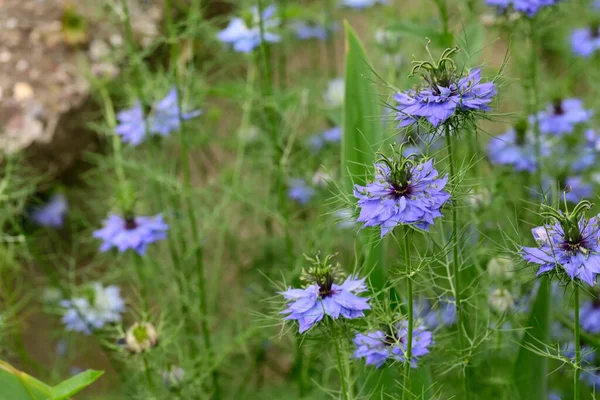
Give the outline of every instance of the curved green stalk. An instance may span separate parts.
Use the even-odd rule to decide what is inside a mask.
[[[349,400],[346,379],[346,375],[343,367],[342,358],[339,341],[337,337],[334,340],[334,345],[335,347],[337,364],[341,386],[341,392],[343,400]]]

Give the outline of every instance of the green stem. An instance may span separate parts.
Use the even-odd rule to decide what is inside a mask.
[[[302,338],[297,336],[296,341],[296,368],[298,379],[298,383],[299,397],[304,399],[306,392],[306,387],[304,378],[304,368],[305,370],[304,361],[304,356],[302,346]]]
[[[139,254],[135,253],[134,258],[135,267],[137,275],[139,281],[140,293],[142,305],[142,310],[145,316],[148,312],[148,302],[147,291],[146,286],[144,280],[144,261]]]
[[[327,57],[329,68],[329,78],[332,79],[337,76],[337,69],[336,50],[335,35],[333,29],[334,18],[335,2],[334,0],[327,0],[327,7],[326,12],[325,27],[328,35],[327,38]]]
[[[574,400],[579,400],[581,395],[580,383],[581,365],[580,333],[579,297],[579,288],[577,284],[578,283],[574,283],[574,330],[575,352],[575,362],[574,389]]]
[[[144,353],[142,353],[142,357],[144,366],[145,374],[148,385],[151,391],[154,391],[155,389],[154,383],[152,377],[152,372],[148,362],[147,355]]]
[[[530,51],[530,58],[529,62],[530,70],[530,95],[528,96],[530,100],[529,107],[529,114],[534,117],[534,126],[533,126],[535,146],[535,157],[537,166],[536,171],[536,185],[539,190],[543,190],[542,185],[543,169],[543,165],[541,153],[541,136],[538,117],[537,117],[539,105],[538,80],[537,49],[537,36],[534,19],[530,19],[529,29]]]
[[[409,386],[412,354],[413,330],[414,319],[413,314],[413,287],[411,266],[410,253],[409,228],[405,228],[404,233],[404,254],[406,267],[407,283],[408,309],[408,324],[406,357],[404,365],[404,381],[403,386],[402,399],[407,398],[407,393],[411,392]]]
[[[283,40],[279,45],[279,61],[278,59],[279,79],[280,87],[283,88],[286,86],[287,70],[287,49],[286,45],[287,41]],[[286,27],[287,23],[287,0],[279,0],[279,8],[280,28],[282,32],[285,32]]]
[[[336,354],[337,365],[338,369],[339,377],[341,385],[341,392],[343,400],[348,400],[348,394],[347,387],[346,378],[342,362],[342,355],[338,338],[334,338],[334,343]]]
[[[442,28],[444,36],[445,37],[447,37],[449,33],[449,21],[448,8],[446,2],[446,0],[434,0],[438,7],[439,12],[442,23]]]
[[[452,218],[452,235],[451,239],[452,251],[452,258],[454,281],[454,294],[456,307],[458,335],[461,355],[465,349],[465,338],[463,337],[465,329],[463,322],[463,313],[461,299],[461,290],[459,256],[458,218],[456,205],[453,200],[450,205]],[[456,179],[454,159],[452,145],[452,139],[449,125],[445,124],[445,133],[450,172],[450,181],[455,189],[456,185],[453,179]],[[465,400],[470,400],[470,393],[469,372],[465,370],[464,382],[465,390]],[[453,190],[453,195],[456,190]]]

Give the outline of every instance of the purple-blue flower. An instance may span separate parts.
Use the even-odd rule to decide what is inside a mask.
[[[397,93],[393,98],[398,102],[396,119],[399,123],[399,127],[407,126],[422,119],[427,120],[432,126],[436,127],[443,123],[456,114],[461,112],[484,111],[490,110],[489,105],[496,93],[496,85],[492,82],[481,82],[480,69],[473,69],[467,76],[457,79],[454,69],[445,72],[445,76],[434,78],[436,74],[425,77],[427,85],[419,89]]]
[[[511,5],[512,5],[514,10],[529,15],[527,16],[532,17],[536,15],[543,7],[555,5],[561,0],[486,0],[486,4],[492,6],[497,6],[501,12]]]
[[[408,321],[402,321],[393,328],[394,332],[390,332],[386,333],[380,330],[356,335],[354,341],[357,348],[354,353],[354,358],[365,358],[366,365],[375,365],[378,369],[389,359],[395,360],[402,363],[406,360],[406,356],[408,337]],[[412,369],[417,367],[417,359],[429,353],[428,347],[432,344],[432,333],[421,326],[417,326],[412,333],[411,365]]]
[[[310,147],[316,152],[320,151],[327,143],[336,143],[340,142],[342,135],[342,128],[337,126],[326,130],[320,134],[317,134],[310,137],[309,140]]]
[[[249,26],[243,18],[236,17],[231,20],[228,26],[217,34],[217,38],[221,41],[225,43],[231,44],[236,52],[248,53],[261,44],[262,41],[260,29],[260,15],[257,6],[251,8],[252,17]],[[277,43],[282,39],[279,35],[272,32],[278,27],[280,23],[279,19],[275,17],[276,7],[272,5],[263,10],[262,15],[264,34],[264,41],[271,43]]]
[[[388,4],[390,0],[342,0],[341,5],[346,7],[360,9],[371,7],[377,4]]]
[[[303,333],[319,322],[327,315],[334,319],[341,317],[349,319],[364,317],[364,310],[369,310],[368,298],[355,295],[366,291],[365,279],[358,279],[358,276],[350,276],[340,285],[335,284],[333,274],[327,273],[305,288],[301,289],[294,289],[290,287],[287,291],[280,292],[288,302],[288,308],[281,313],[287,315],[284,320],[297,320],[299,324],[299,333]]]
[[[307,204],[311,200],[315,193],[315,190],[307,184],[305,180],[301,179],[292,179],[289,184],[288,193],[288,197],[294,200],[300,204]]]
[[[309,21],[295,21],[290,24],[295,33],[296,37],[300,40],[308,40],[313,39],[322,40],[322,41],[326,40],[330,32],[334,32],[338,30],[339,26],[335,23],[330,24],[329,30],[326,26]]]
[[[545,110],[538,113],[539,127],[541,132],[549,134],[558,135],[568,134],[573,132],[577,124],[587,122],[594,113],[590,110],[584,109],[582,100],[575,98],[568,98],[570,99],[558,100],[551,104],[549,104]],[[531,116],[529,120],[532,125],[535,121],[535,117]]]
[[[590,199],[593,195],[593,188],[591,184],[584,181],[583,177],[577,176],[573,176],[565,178],[565,196],[567,201],[573,203],[577,203],[585,199]]]
[[[595,334],[600,333],[600,304],[597,299],[594,301],[586,301],[581,308],[580,313],[580,324],[583,329],[590,333]]]
[[[578,278],[590,285],[594,285],[596,276],[600,271],[600,247],[599,243],[600,237],[597,217],[588,218],[582,217],[576,222],[565,217],[562,222],[556,222],[555,224],[542,226],[532,229],[532,233],[537,243],[538,247],[523,247],[523,256],[526,261],[540,265],[537,276],[556,269],[563,271],[572,279]]]
[[[39,207],[33,208],[30,214],[31,219],[37,224],[41,226],[56,228],[61,228],[64,222],[64,218],[68,210],[68,204],[64,195],[60,194],[54,194],[49,200],[49,201]]]
[[[414,304],[414,311],[418,318],[423,321],[424,326],[429,329],[435,329],[439,326],[452,326],[456,321],[456,310],[454,302],[450,300],[440,300],[437,304],[437,308],[433,308],[428,300],[422,300]]]
[[[572,32],[571,37],[571,45],[573,52],[577,55],[588,58],[589,57],[600,49],[600,27],[596,25],[595,26],[577,29]]]
[[[394,161],[383,157],[375,166],[376,172],[375,180],[365,186],[355,185],[354,194],[361,210],[357,222],[363,222],[363,227],[374,226],[381,226],[381,238],[400,224],[410,224],[426,231],[434,223],[434,219],[442,216],[440,209],[451,196],[444,190],[449,176],[439,178],[438,173],[433,167],[433,161],[429,160],[420,164],[415,164],[409,159],[404,158],[402,162]]]
[[[155,106],[152,113],[149,117],[149,124],[150,132],[163,136],[167,136],[172,132],[180,130],[180,124],[178,98],[178,94],[176,89],[172,88],[169,92],[166,97],[159,101]],[[187,120],[203,114],[201,110],[196,110],[189,112],[183,112],[181,116],[182,120]]]
[[[70,300],[64,300],[60,303],[66,310],[62,320],[68,330],[90,334],[93,329],[99,329],[108,323],[121,322],[121,314],[125,309],[125,303],[120,294],[120,288],[116,286],[110,286],[104,287],[97,282],[90,285],[84,292],[84,297],[76,297]]]
[[[144,140],[146,133],[146,122],[143,109],[141,104],[138,100],[132,108],[121,111],[117,114],[117,119],[119,122],[118,126],[115,128],[115,132],[122,137],[123,142],[136,146],[140,144]]]
[[[492,164],[512,166],[517,171],[525,171],[534,172],[537,168],[535,143],[534,139],[529,131],[525,131],[520,134],[517,133],[517,129],[511,129],[505,133],[496,137],[492,138],[488,144],[488,154]],[[550,148],[546,140],[542,140],[541,147],[541,155],[545,157],[550,154]]]
[[[166,233],[168,229],[168,225],[164,222],[162,215],[158,215],[153,217],[139,216],[124,218],[115,214],[111,214],[104,222],[103,228],[95,231],[93,234],[94,237],[103,241],[99,251],[105,252],[114,247],[120,252],[124,252],[129,249],[136,251],[139,255],[144,255],[149,244],[166,238]]]

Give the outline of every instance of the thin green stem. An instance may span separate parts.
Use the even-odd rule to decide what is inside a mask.
[[[152,371],[150,367],[148,361],[146,353],[142,353],[142,357],[144,366],[145,374],[148,385],[151,391],[155,391],[155,388],[152,376]]]
[[[287,46],[285,45],[288,41],[284,40],[279,44],[279,54],[278,65],[279,81],[280,87],[283,88],[286,86],[287,72]],[[279,8],[280,28],[282,32],[285,32],[287,23],[287,0],[279,0]]]
[[[463,313],[461,297],[461,282],[460,277],[458,224],[457,205],[453,202],[451,203],[452,229],[452,235],[451,239],[453,272],[454,280],[454,293],[457,317],[457,327],[461,355],[465,349],[465,338],[463,337],[465,330],[463,323]],[[453,195],[455,192],[456,182],[452,182],[456,178],[454,158],[452,146],[452,139],[449,125],[445,125],[445,131],[446,143],[449,163],[450,173],[449,179],[453,186]],[[465,370],[464,382],[465,390],[465,400],[470,400],[470,392],[469,373]]]
[[[341,385],[341,392],[343,400],[348,400],[348,395],[346,379],[346,375],[343,367],[342,360],[342,355],[338,338],[334,338],[334,343],[336,354],[337,365],[338,369],[339,377]]]
[[[139,254],[135,253],[134,258],[135,268],[139,282],[141,300],[142,304],[142,310],[145,316],[148,312],[148,304],[147,289],[145,284],[144,273],[144,261]]]
[[[403,386],[402,399],[407,398],[407,394],[411,392],[409,387],[410,383],[410,375],[412,354],[413,330],[414,319],[413,312],[413,288],[411,264],[410,253],[409,228],[406,227],[403,233],[404,255],[406,270],[408,304],[408,327],[406,347],[406,357],[404,365],[404,381]]]
[[[574,400],[579,400],[581,395],[580,381],[581,367],[580,328],[580,317],[579,313],[580,309],[579,302],[579,288],[576,282],[574,285],[574,331],[575,353],[575,363],[574,386]]]
[[[302,341],[299,336],[296,340],[296,370],[298,378],[298,383],[299,397],[301,398],[305,397],[306,393],[306,388],[304,372],[305,368],[304,363],[304,352],[302,346]]]
[[[434,0],[438,7],[442,24],[442,28],[444,36],[446,38],[449,33],[449,18],[448,9],[447,5],[446,0]]]
[[[336,6],[334,0],[327,0],[327,4],[325,24],[326,30],[328,35],[327,38],[327,57],[329,69],[329,78],[332,79],[337,76],[337,68],[336,49],[335,36],[333,28],[335,20],[334,19],[335,8]]]
[[[534,126],[533,126],[535,146],[535,157],[537,166],[536,171],[536,185],[539,190],[542,190],[543,163],[541,153],[541,136],[538,115],[539,102],[538,81],[537,40],[537,34],[534,19],[530,19],[529,29],[530,51],[530,58],[529,62],[530,72],[530,95],[528,96],[530,100],[529,107],[529,114],[534,117]]]

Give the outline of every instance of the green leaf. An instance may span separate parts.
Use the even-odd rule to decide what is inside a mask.
[[[341,163],[343,178],[343,189],[348,193],[352,193],[354,183],[365,184],[374,160],[374,155],[382,141],[381,110],[377,107],[378,99],[371,79],[374,75],[373,70],[363,47],[351,26],[345,21],[346,34],[345,93],[343,112],[343,129]],[[381,240],[375,232],[366,230],[362,232],[361,238],[363,245],[363,252],[362,256],[366,269],[372,272],[370,276],[372,286],[374,291],[381,291],[385,285],[384,247]]]
[[[50,399],[50,387],[27,374],[16,369],[4,361],[0,361],[0,400],[45,400]]]
[[[533,352],[528,349],[540,347],[543,344],[548,343],[549,333],[551,324],[550,309],[550,296],[551,292],[549,279],[542,276],[536,298],[531,311],[528,322],[528,327],[521,342],[519,351],[514,371],[514,377],[516,388],[522,400],[547,400],[547,394],[548,362],[547,358]]]
[[[91,384],[104,374],[104,371],[87,370],[72,377],[51,388],[51,400],[59,400],[67,398],[77,393]]]

